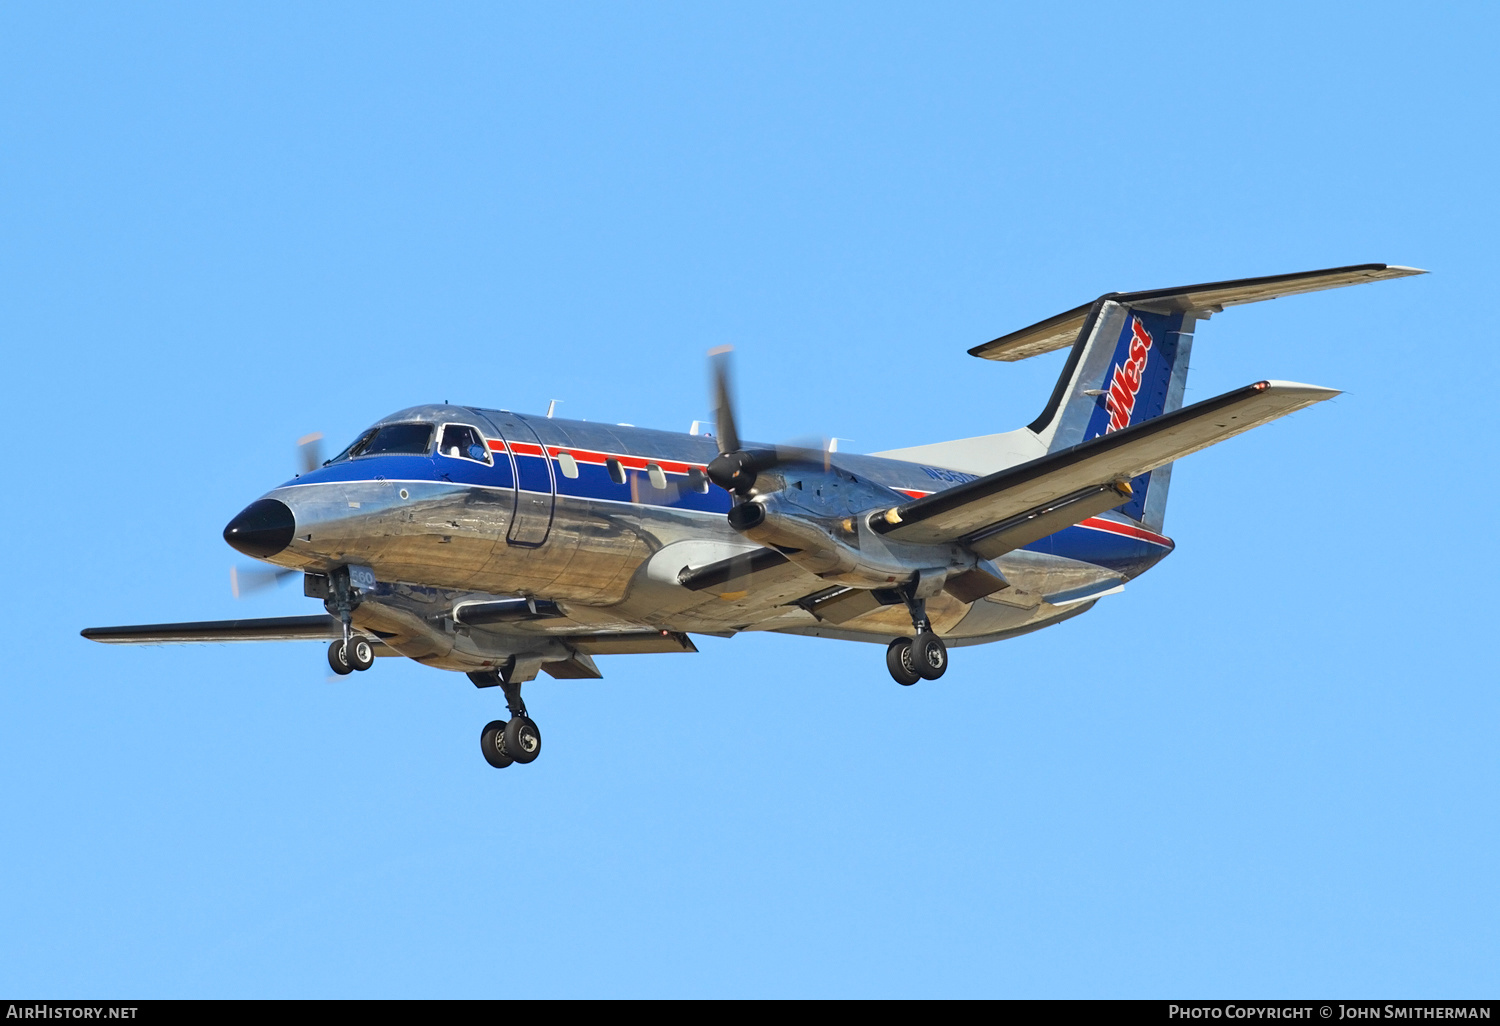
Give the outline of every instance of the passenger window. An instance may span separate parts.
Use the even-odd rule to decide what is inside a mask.
[[[619,460],[613,457],[608,457],[606,464],[611,480],[617,484],[622,484],[626,483],[626,472]]]
[[[467,459],[490,465],[492,458],[487,446],[477,430],[470,426],[449,424],[444,427],[439,445],[439,452],[446,457]]]
[[[556,458],[560,469],[565,478],[574,479],[578,478],[579,474],[579,468],[576,460],[569,452],[559,451]]]
[[[351,456],[366,456],[382,454],[428,454],[433,432],[432,424],[390,424],[378,428],[366,443],[352,452]]]
[[[709,481],[704,472],[698,468],[692,466],[687,473],[687,485],[688,489],[701,493],[707,493],[709,489]]]
[[[648,477],[653,488],[660,491],[666,490],[667,486],[667,480],[664,471],[658,464],[650,463],[647,468]]]

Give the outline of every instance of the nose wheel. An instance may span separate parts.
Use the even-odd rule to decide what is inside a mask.
[[[334,673],[341,676],[352,672],[368,670],[374,663],[373,648],[369,641],[355,634],[352,625],[352,614],[359,604],[361,596],[351,581],[350,566],[336,568],[329,578],[330,594],[325,601],[325,607],[340,620],[342,627],[342,637],[329,645],[328,662]],[[373,573],[366,568],[363,571],[373,583]]]
[[[355,636],[348,641],[336,640],[330,644],[328,651],[328,662],[334,673],[342,676],[352,672],[368,670],[373,664],[374,660],[373,648],[367,640]]]

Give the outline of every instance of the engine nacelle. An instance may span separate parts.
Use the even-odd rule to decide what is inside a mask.
[[[840,518],[813,517],[774,493],[735,505],[728,515],[730,525],[750,540],[778,549],[791,561],[832,584],[864,589],[887,588],[919,580],[934,593],[947,578],[967,575],[984,561],[956,545],[920,545],[893,543],[870,530],[864,514]],[[995,570],[996,581],[984,593],[1006,586]]]

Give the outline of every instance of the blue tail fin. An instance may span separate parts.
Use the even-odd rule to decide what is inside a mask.
[[[1195,321],[1192,313],[1179,310],[1156,312],[1133,307],[1106,296],[1094,304],[1084,322],[1048,407],[1030,428],[1052,453],[1181,408]],[[1116,510],[1152,530],[1161,531],[1171,470],[1170,464],[1132,480],[1133,499]]]
[[[1126,320],[1100,387],[1103,393],[1095,398],[1095,409],[1081,440],[1086,441],[1181,408],[1192,340],[1192,318],[1182,313],[1158,314],[1132,310]],[[1133,479],[1133,499],[1116,510],[1157,532],[1163,529],[1164,512],[1172,464]]]

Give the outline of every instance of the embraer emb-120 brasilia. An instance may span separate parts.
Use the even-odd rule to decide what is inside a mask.
[[[1162,532],[1172,461],[1338,394],[1334,389],[1264,380],[1187,407],[1182,402],[1195,323],[1232,305],[1422,273],[1407,267],[1372,264],[1143,292],[1114,293],[970,350],[983,359],[1014,361],[1070,346],[1063,372],[1039,417],[1020,430],[865,455],[743,442],[736,427],[725,360],[715,360],[716,429],[712,438],[443,404],[412,407],[382,419],[330,461],[306,460],[304,472],[250,504],[223,531],[236,550],[304,576],[305,594],[324,603],[320,615],[86,629],[82,636],[109,644],[327,639],[329,663],[339,675],[370,668],[376,655],[402,655],[503,690],[510,717],[482,728],[482,754],[496,768],[535,760],[542,740],[521,699],[521,684],[544,672],[555,678],[600,678],[596,655],[696,651],[688,635],[769,631],[885,644],[888,671],[903,686],[944,675],[949,648],[1006,639],[1075,617],[1163,559],[1174,547]]]

